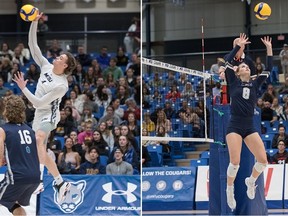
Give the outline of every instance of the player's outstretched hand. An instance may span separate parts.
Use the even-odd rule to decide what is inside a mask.
[[[273,55],[272,50],[272,38],[268,36],[264,36],[266,37],[261,38],[261,40],[266,47],[267,51],[267,55],[273,56],[271,55]]]
[[[38,8],[38,14],[34,20],[32,21],[37,21],[42,17],[43,13],[44,12],[40,12]]]
[[[239,47],[243,47],[247,44],[249,44],[252,42],[250,42],[248,37],[247,37],[245,33],[240,33],[240,37],[238,38],[237,45],[241,46]]]
[[[12,80],[17,83],[18,87],[22,90],[25,88],[28,81],[29,80],[24,80],[24,75],[23,73],[18,71],[18,72],[14,74],[14,78]]]

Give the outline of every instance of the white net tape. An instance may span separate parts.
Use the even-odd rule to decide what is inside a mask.
[[[172,71],[180,73],[185,73],[190,75],[199,77],[203,78],[203,82],[205,83],[207,79],[211,78],[211,74],[207,73],[204,73],[200,71],[187,68],[178,66],[163,62],[142,57],[142,67],[145,66],[150,66],[156,71],[160,71],[159,68],[160,68],[167,72],[168,71]],[[147,136],[143,136],[140,138],[144,141],[157,141],[161,140],[166,141],[173,141],[194,142],[214,142],[214,140],[209,138],[208,139],[207,130],[207,114],[208,113],[204,112],[204,116],[205,130],[204,134],[205,134],[204,138],[182,137],[172,137],[174,136],[167,137]],[[205,98],[206,92],[206,85],[204,85],[204,95],[203,99],[204,103],[204,107],[206,107],[206,96]],[[143,72],[141,73],[144,73],[144,69]],[[153,70],[152,73],[154,72]]]

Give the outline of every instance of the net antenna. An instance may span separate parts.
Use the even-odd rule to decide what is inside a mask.
[[[204,20],[202,17],[201,22],[201,33],[202,49],[202,68],[203,74],[207,74],[205,68],[205,54],[204,33]],[[206,109],[207,105],[206,96],[206,76],[203,76],[203,82],[204,98],[204,116],[205,132],[205,138],[207,138],[207,114]]]

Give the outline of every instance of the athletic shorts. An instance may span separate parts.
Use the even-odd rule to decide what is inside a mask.
[[[44,144],[47,144],[49,133],[50,135],[50,132],[56,128],[56,125],[54,123],[50,122],[40,122],[39,124],[33,123],[32,127],[36,134],[37,130],[39,130],[44,131],[47,136],[44,142]]]
[[[13,185],[9,185],[5,184],[8,182],[1,181],[0,186],[0,204],[8,208],[8,209],[11,213],[18,207],[23,206],[27,206],[30,204],[30,200],[31,196],[33,193],[37,188],[39,184],[40,183],[27,184],[23,184],[17,183]]]
[[[237,117],[231,117],[227,127],[227,133],[225,134],[233,133],[233,132],[240,135],[242,138],[243,139],[249,135],[254,133],[257,132],[259,132],[254,128],[253,118]]]

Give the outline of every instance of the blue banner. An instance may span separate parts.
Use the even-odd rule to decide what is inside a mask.
[[[57,192],[53,186],[55,182],[52,176],[48,175],[44,177],[45,190],[41,193],[40,202],[40,215],[119,215],[140,215],[141,210],[140,199],[140,176],[123,176],[101,175],[97,176],[87,175],[65,175],[64,178],[71,183],[72,186],[65,199],[61,204],[58,204],[57,200]]]
[[[142,206],[143,210],[173,210],[189,210],[193,209],[194,196],[195,184],[195,179],[196,167],[158,167],[156,168],[144,168],[142,174]]]

